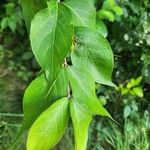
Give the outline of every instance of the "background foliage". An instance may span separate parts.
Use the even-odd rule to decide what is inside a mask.
[[[149,0],[116,0],[117,4],[123,8],[123,16],[119,8],[111,8],[101,1],[97,0],[96,4],[98,20],[99,19],[103,20],[102,24],[99,29],[106,32],[103,33],[111,43],[115,59],[115,69],[113,75],[113,80],[119,87],[115,89],[97,85],[97,94],[100,100],[106,107],[119,124],[114,123],[106,118],[96,117],[91,126],[89,134],[88,150],[95,150],[148,150],[150,147],[149,140],[150,142],[150,106],[149,102],[150,96],[150,28],[150,4]],[[22,95],[25,88],[38,72],[39,68],[32,54],[27,33],[25,26],[20,6],[20,1],[15,0],[0,1],[0,149],[8,149],[9,144],[11,143],[18,130],[21,123],[22,115]],[[70,126],[66,132],[65,137],[55,149],[58,150],[69,150],[73,149],[73,142],[72,127]],[[26,142],[22,139],[22,146]],[[20,149],[20,144],[19,147],[15,149]]]

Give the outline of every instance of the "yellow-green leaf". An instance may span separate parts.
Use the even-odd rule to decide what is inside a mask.
[[[83,106],[76,102],[74,101],[76,100],[71,100],[70,104],[70,108],[71,116],[73,124],[74,131],[75,143],[75,150],[86,150],[88,137],[88,132],[89,126],[92,120],[92,116]]]
[[[40,115],[34,123],[29,131],[27,142],[27,150],[48,150],[53,148],[59,141],[63,135],[67,126],[68,121],[69,117],[69,101],[67,98],[63,98],[63,99],[57,101]]]

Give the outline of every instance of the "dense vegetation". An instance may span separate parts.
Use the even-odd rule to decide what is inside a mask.
[[[92,123],[89,134],[88,150],[131,150],[133,149],[138,150],[148,150],[150,146],[149,144],[150,138],[149,132],[150,130],[150,106],[149,101],[150,95],[149,91],[150,77],[150,17],[150,4],[148,0],[141,1],[133,0],[132,1],[126,0],[123,1],[117,0],[117,4],[123,8],[123,15],[119,6],[117,10],[105,6],[102,2],[97,0],[95,5],[97,9],[97,15],[103,22],[99,29],[103,36],[107,36],[108,41],[110,42],[114,53],[115,61],[115,69],[113,73],[113,81],[119,88],[110,88],[97,84],[96,89],[97,95],[102,103],[107,109],[113,117],[119,124],[117,124],[106,118],[96,117]],[[0,2],[0,11],[1,9],[0,18],[0,112],[0,149],[7,149],[17,132],[20,126],[22,118],[22,98],[24,89],[39,71],[39,67],[36,62],[31,51],[27,31],[25,27],[20,5],[20,1],[16,0],[10,0],[6,1]],[[73,149],[73,137],[72,126],[70,124],[62,141],[57,145],[56,149]],[[18,145],[18,149],[24,144],[24,140],[22,140],[21,144]]]

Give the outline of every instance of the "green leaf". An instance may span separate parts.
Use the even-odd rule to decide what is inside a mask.
[[[15,32],[17,28],[17,23],[15,21],[13,16],[11,16],[8,20],[8,25],[12,32],[15,33]]]
[[[24,120],[24,124],[28,130],[30,127],[35,120],[40,114],[41,113],[46,109],[46,105],[50,105],[52,103],[48,101],[43,100],[45,99],[45,94],[48,87],[47,88],[47,84],[46,79],[44,74],[43,74],[39,76],[34,80],[31,83],[25,91],[23,101]]]
[[[138,111],[138,106],[134,101],[131,105],[131,107],[134,111]]]
[[[123,9],[122,8],[118,6],[114,6],[113,9],[113,10],[116,14],[120,16],[123,15]]]
[[[131,111],[131,107],[130,106],[126,106],[124,109],[124,117],[126,118],[130,115]]]
[[[140,87],[134,87],[131,93],[132,95],[136,95],[140,97],[143,97],[144,96],[143,91],[144,90]]]
[[[123,11],[121,7],[117,6],[114,0],[105,0],[103,4],[102,8],[106,10],[113,11],[118,15],[119,15],[119,16],[123,14]]]
[[[103,22],[102,20],[101,22],[101,20],[97,18],[96,23],[96,28],[99,33],[102,33],[100,34],[104,36],[102,37],[107,37],[108,33],[107,27],[106,26]]]
[[[108,10],[102,9],[97,12],[97,16],[101,19],[107,19],[112,22],[115,20],[115,16],[114,16],[113,12],[112,12]]]
[[[135,78],[134,86],[136,86],[140,85],[140,84],[142,81],[143,77],[141,76],[139,77],[136,79]]]
[[[9,17],[6,17],[2,19],[0,23],[1,27],[0,25],[0,30],[3,31],[7,26],[8,28],[8,25]]]
[[[49,81],[50,86],[53,82],[54,82],[59,72],[62,67],[64,60],[67,54],[70,49],[72,44],[73,34],[73,27],[71,24],[71,18],[72,20],[71,14],[67,7],[62,4],[57,2],[58,1],[50,1],[52,2],[48,3],[48,8],[45,9],[36,14],[32,22],[31,27],[31,34],[30,36],[32,49],[37,61],[46,73],[46,76]]]
[[[82,27],[77,27],[75,31],[76,37],[75,36],[76,44],[72,53],[72,57],[71,57],[73,64],[74,65],[83,69],[88,71],[88,74],[91,73],[94,79],[94,81],[99,83],[111,86],[115,86],[114,85],[111,81],[111,77],[113,69],[114,64],[113,55],[111,48],[109,44],[105,38],[99,33],[98,32],[91,29],[86,28]]]
[[[92,28],[94,29],[95,27],[96,13],[96,9],[94,8],[92,0],[65,0],[64,3],[70,10],[72,14],[73,18],[73,22],[74,26],[83,26],[87,27]]]
[[[102,116],[106,116],[110,117],[109,113],[107,111],[101,104],[96,95],[95,90],[95,84],[93,79],[91,75],[87,72],[86,71],[79,68],[73,67],[68,67],[68,74],[72,89],[73,95],[73,99],[83,106],[86,110],[93,114],[102,115]]]
[[[67,72],[66,68],[63,68],[60,72],[58,76],[56,82],[55,80],[54,86],[50,87],[52,88],[48,90],[50,91],[48,91],[46,99],[51,99],[52,103],[53,102],[57,99],[59,99],[63,97],[66,97],[68,94],[68,89],[69,81]]]
[[[15,4],[11,2],[8,3],[4,5],[6,11],[6,15],[9,16],[13,14],[15,9]]]
[[[115,1],[113,0],[105,0],[102,7],[103,9],[112,10],[112,8],[116,6]]]
[[[64,69],[62,69],[58,77],[58,78],[52,88],[47,85],[47,82],[44,74],[43,74],[39,76],[34,80],[32,82],[28,87],[25,92],[23,100],[24,119],[23,125],[20,131],[20,135],[25,129],[29,129],[38,116],[46,109],[56,100],[64,97],[67,96],[68,90],[68,83],[69,83],[66,70]],[[46,98],[46,96],[48,87],[50,89],[48,94]]]
[[[99,96],[99,99],[101,103],[103,106],[107,104],[107,100],[105,96]]]
[[[71,116],[73,124],[74,131],[75,143],[75,150],[86,150],[87,143],[88,137],[88,132],[89,126],[92,120],[92,116],[83,106],[76,102],[74,101],[76,100],[71,100],[70,104],[70,108]]]
[[[27,150],[48,150],[53,148],[59,141],[63,135],[67,126],[68,121],[69,117],[69,101],[67,98],[63,98],[63,99],[57,101],[39,116],[32,126],[29,131],[27,142]]]
[[[46,0],[41,0],[43,1],[39,0],[22,0],[22,4],[21,2],[22,6],[23,12],[26,24],[28,31],[30,30],[31,21],[36,13],[42,9],[43,9],[47,6],[46,4]]]

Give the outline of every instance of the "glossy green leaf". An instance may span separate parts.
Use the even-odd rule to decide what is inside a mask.
[[[95,84],[93,79],[91,75],[86,71],[82,69],[74,67],[68,67],[68,69],[69,79],[71,84],[73,95],[73,99],[79,103],[88,111],[93,114],[95,114],[105,116],[110,116],[106,109],[102,106],[96,95],[95,90]]]
[[[30,129],[28,136],[27,143],[27,150],[48,150],[53,148],[59,141],[63,135],[67,126],[68,121],[69,117],[69,101],[67,98],[63,98],[63,99],[57,101],[40,115],[34,123]]]
[[[70,10],[71,12],[72,13],[74,26],[83,26],[91,28],[95,28],[96,14],[96,9],[94,8],[92,0],[65,0],[64,3]]]
[[[28,87],[25,92],[23,100],[24,122],[20,132],[22,132],[26,129],[29,129],[38,116],[46,109],[56,100],[64,97],[67,96],[68,90],[68,83],[69,83],[66,71],[65,69],[62,69],[58,77],[58,78],[53,86],[54,87],[48,87],[46,79],[44,74],[43,74],[39,76],[34,80],[32,82]],[[47,88],[49,88],[51,89],[46,97],[47,92]]]
[[[75,65],[77,67],[81,67],[83,71],[86,70],[88,71],[88,74],[91,73],[94,79],[94,81],[99,83],[104,84],[111,86],[115,86],[114,85],[111,81],[111,77],[113,69],[114,64],[113,55],[111,48],[108,42],[101,34],[94,30],[82,27],[77,27],[75,31],[76,37],[76,44],[72,53],[72,57],[71,58],[74,66]]]
[[[22,0],[22,4],[21,2],[22,6],[23,12],[26,24],[28,31],[30,30],[31,21],[36,13],[42,9],[43,9],[47,6],[46,4],[46,0],[41,0],[43,1],[39,0]]]
[[[102,20],[101,22],[101,20],[97,18],[96,23],[96,28],[99,33],[102,33],[100,34],[104,36],[102,37],[107,37],[108,33],[107,27],[106,26],[103,22]]]
[[[50,86],[53,82],[54,82],[61,68],[65,58],[72,45],[73,33],[73,27],[71,24],[72,19],[71,14],[68,8],[61,3],[57,3],[59,2],[53,0],[53,1],[48,2],[48,8],[45,9],[36,14],[31,24],[31,32],[30,36],[32,49],[37,61],[46,73],[46,76],[49,81]]]
[[[83,106],[76,102],[74,101],[76,100],[71,100],[70,104],[70,108],[71,116],[73,124],[74,131],[75,143],[75,150],[86,150],[87,143],[88,137],[88,132],[89,126],[92,120],[92,116]]]

